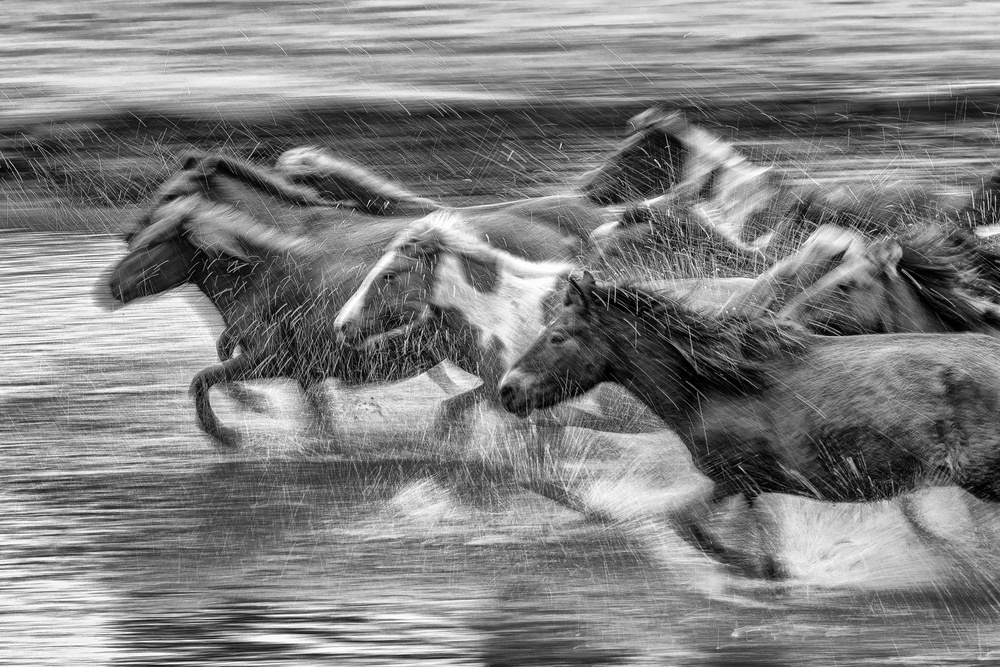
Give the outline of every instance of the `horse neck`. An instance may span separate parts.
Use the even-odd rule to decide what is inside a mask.
[[[234,177],[215,174],[204,183],[202,193],[205,198],[211,201],[230,205],[249,214],[253,220],[266,226],[275,227],[282,230],[301,233],[307,231],[307,219],[311,211],[320,210],[302,203],[284,199],[280,196]]]
[[[917,287],[900,276],[888,281],[883,301],[875,307],[884,326],[884,333],[945,333],[954,331],[924,303],[917,293]]]
[[[802,292],[814,283],[832,267],[830,262],[814,263],[785,260],[757,278],[752,287],[730,300],[726,307],[727,312],[753,316],[759,316],[766,313],[777,313],[796,295]]]
[[[223,259],[212,260],[207,258],[202,258],[196,263],[192,281],[211,302],[228,323],[233,309],[239,309],[242,299],[249,294],[257,292],[250,288],[255,278],[254,274],[258,267],[241,263],[231,263]]]
[[[525,350],[544,327],[547,317],[548,306],[554,296],[560,279],[559,275],[525,277],[501,271],[493,292],[479,291],[466,279],[459,258],[446,254],[441,256],[435,271],[431,302],[438,308],[459,313],[464,323],[476,329],[478,346],[483,350],[495,350],[501,357],[505,369]]]
[[[606,380],[622,385],[669,425],[675,425],[685,422],[695,406],[696,393],[690,385],[680,380],[680,376],[675,370],[682,362],[676,350],[667,338],[641,321],[634,321],[610,309],[607,318],[595,325],[603,330],[609,364]]]

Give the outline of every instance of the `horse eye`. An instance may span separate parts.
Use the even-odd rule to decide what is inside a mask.
[[[566,336],[559,332],[553,332],[549,338],[549,343],[553,345],[560,345],[564,344],[567,340]]]
[[[389,285],[395,282],[397,277],[395,273],[387,273],[382,276],[381,281],[383,285]]]

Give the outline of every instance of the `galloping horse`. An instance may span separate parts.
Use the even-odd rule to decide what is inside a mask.
[[[957,197],[942,195],[915,184],[871,185],[844,185],[835,188],[801,185],[774,168],[754,164],[729,143],[709,131],[685,121],[681,115],[652,108],[632,120],[638,131],[620,150],[642,152],[651,160],[668,165],[677,181],[660,196],[630,205],[620,216],[593,231],[593,244],[606,256],[624,254],[636,249],[647,253],[654,248],[675,246],[679,242],[706,241],[745,263],[756,266],[762,258],[774,258],[824,224],[845,227],[872,236],[898,232],[917,221],[936,220],[964,227],[994,224],[1000,217],[997,193],[1000,189],[1000,170],[967,195]],[[596,170],[591,187],[614,192],[615,178],[626,172],[609,166]],[[640,137],[647,140],[638,149]]]
[[[753,219],[768,214],[783,182],[780,176],[769,167],[753,164],[730,144],[704,129],[686,121],[681,114],[653,108],[634,117],[631,122],[636,131],[618,151],[631,157],[622,163],[632,167],[649,162],[668,166],[673,180],[669,187],[645,193],[645,200],[631,205],[613,220],[593,231],[592,241],[605,256],[617,255],[630,246],[650,247],[657,238],[679,231],[662,228],[662,219],[674,220],[682,227],[688,227],[687,235],[700,232],[738,255],[758,258],[766,239],[744,240]],[[589,174],[581,189],[597,201],[621,204],[630,201],[621,197],[624,190],[620,182],[632,175],[612,160],[606,165]]]
[[[432,369],[440,359],[431,355],[405,367],[397,361],[417,356],[405,353],[406,340],[390,341],[397,349],[385,347],[362,354],[337,346],[330,323],[364,266],[399,229],[391,221],[369,222],[362,228],[334,227],[321,244],[315,237],[285,235],[226,204],[213,204],[199,197],[187,196],[159,207],[147,227],[132,235],[129,254],[113,268],[107,281],[112,295],[123,304],[188,283],[196,284],[221,314],[226,328],[217,345],[221,362],[198,373],[192,383],[199,426],[220,443],[233,446],[240,440],[235,431],[220,424],[210,404],[209,389],[218,383],[281,377],[296,379],[311,401],[315,416],[323,420],[321,382],[327,378],[338,378],[351,383],[398,380]],[[241,354],[233,354],[238,344]]]
[[[685,443],[699,469],[715,483],[710,504],[739,493],[752,501],[761,493],[779,492],[833,501],[864,501],[889,498],[930,482],[953,483],[983,500],[1000,501],[1000,340],[975,334],[819,337],[768,318],[703,315],[674,299],[631,288],[599,285],[587,274],[567,287],[564,310],[504,376],[499,390],[506,409],[522,416],[583,393],[599,382],[619,382],[661,417]],[[678,517],[687,539],[725,560],[740,560],[698,528],[696,510],[691,506]],[[772,553],[763,572],[780,572]]]
[[[373,342],[405,336],[415,327],[431,328],[440,333],[433,340],[445,342],[447,357],[463,369],[481,378],[483,383],[468,395],[469,402],[463,406],[453,402],[439,420],[443,427],[451,423],[476,401],[498,404],[497,389],[501,375],[540,330],[551,314],[555,294],[576,265],[568,262],[530,262],[488,245],[467,231],[463,219],[453,212],[443,211],[416,222],[399,235],[346,302],[333,326],[350,346],[362,349]]]

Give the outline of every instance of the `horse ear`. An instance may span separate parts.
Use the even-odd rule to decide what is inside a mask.
[[[588,271],[584,271],[582,276],[579,278],[570,277],[568,286],[565,293],[564,302],[564,306],[577,308],[581,313],[585,313],[589,311],[591,299],[591,293],[595,282],[593,276]]]
[[[648,206],[637,205],[628,207],[620,216],[619,223],[622,228],[629,227],[636,227],[646,225],[651,225],[654,221],[653,210]]]
[[[683,114],[678,111],[668,111],[660,107],[653,107],[638,114],[630,119],[630,123],[637,133],[648,128],[657,127],[664,131],[672,131],[676,132],[682,130],[686,127],[686,120]]]
[[[182,162],[182,169],[186,171],[191,170],[198,166],[198,165],[204,156],[201,154],[192,152],[190,153],[186,153],[181,156]]]
[[[128,240],[130,250],[134,250],[140,247],[153,245],[164,241],[173,236],[177,236],[184,232],[189,217],[195,206],[195,200],[191,197],[183,197],[157,207],[150,215],[150,223],[144,228],[134,233]]]
[[[443,241],[437,233],[431,233],[412,239],[409,244],[415,257],[428,260],[432,260],[439,255],[443,247]]]
[[[871,257],[881,273],[888,275],[893,275],[896,271],[903,254],[903,248],[895,239],[889,239],[876,244],[870,249]]]

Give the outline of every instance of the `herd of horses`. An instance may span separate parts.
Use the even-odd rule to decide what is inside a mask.
[[[839,502],[893,498],[926,484],[955,484],[981,500],[1000,501],[1000,262],[986,230],[998,221],[996,176],[960,200],[911,189],[865,193],[800,187],[774,169],[755,164],[729,143],[678,114],[652,109],[632,119],[633,132],[600,165],[557,194],[482,206],[452,207],[421,196],[320,148],[294,149],[269,169],[221,155],[195,155],[158,189],[147,212],[127,235],[128,254],[111,269],[101,289],[123,305],[190,282],[212,302],[225,324],[217,345],[219,362],[198,373],[191,384],[200,427],[220,444],[237,446],[241,435],[221,423],[211,407],[210,389],[219,384],[250,404],[254,393],[241,382],[281,377],[295,379],[305,392],[320,430],[337,428],[323,393],[326,379],[350,385],[394,382],[426,373],[448,395],[435,416],[434,431],[447,435],[478,402],[513,413],[537,460],[564,424],[550,408],[595,389],[610,424],[622,394],[607,392],[607,383],[619,384],[677,434],[715,490],[697,508],[708,508],[737,493],[753,502],[761,493],[786,493]],[[731,263],[767,267],[753,279],[658,276],[655,262],[635,261],[680,234],[709,240]],[[701,510],[676,513],[683,536],[726,562],[746,564],[745,557],[701,528]],[[473,390],[460,391],[442,364],[446,360],[482,380]],[[751,572],[777,576],[782,568],[767,551]],[[590,272],[616,278],[599,284]]]

